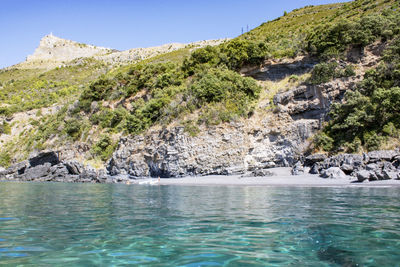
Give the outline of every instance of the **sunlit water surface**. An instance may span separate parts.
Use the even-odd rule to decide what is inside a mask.
[[[214,187],[178,186],[109,185],[46,183],[12,183],[2,182],[0,186],[0,264],[19,265],[64,266],[119,265],[178,266],[400,266],[400,188],[314,188],[284,187],[250,187],[218,186]]]

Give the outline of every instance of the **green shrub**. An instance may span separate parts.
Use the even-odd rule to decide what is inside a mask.
[[[67,135],[71,137],[75,140],[78,140],[80,136],[82,130],[81,126],[82,126],[80,121],[77,119],[71,119],[67,121],[66,120],[64,130]]]
[[[331,62],[329,63],[322,63],[318,64],[313,68],[311,77],[309,81],[310,83],[315,84],[319,84],[328,82],[333,79],[336,75],[336,69],[339,65],[335,62]]]
[[[9,167],[11,164],[11,157],[9,153],[10,152],[4,151],[3,150],[0,154],[0,166],[5,167]]]
[[[343,77],[350,77],[355,75],[356,74],[354,68],[354,66],[350,64],[348,64],[347,66],[346,64],[346,68],[345,66]]]
[[[112,90],[115,85],[116,87],[116,82],[113,80],[108,79],[103,76],[104,77],[101,77],[96,81],[90,84],[88,88],[85,89],[81,96],[81,100],[85,100],[83,101],[88,102],[99,101],[105,99],[110,95]]]
[[[308,46],[307,51],[325,58],[337,57],[343,54],[348,47],[364,47],[379,38],[387,39],[392,37],[395,34],[387,29],[394,29],[400,25],[400,15],[396,12],[389,12],[386,14],[371,14],[363,16],[359,19],[355,20],[342,20],[326,25],[321,25],[317,27],[307,35]]]
[[[314,137],[314,143],[316,146],[317,147],[322,149],[325,151],[331,151],[333,147],[333,144],[334,140],[326,134],[322,132],[321,132]]]
[[[340,68],[337,62],[333,61],[332,62],[326,63],[320,63],[314,66],[313,70],[312,71],[311,76],[308,82],[312,84],[317,84],[326,83],[330,81],[335,78],[346,77],[354,76],[355,75],[354,66],[352,65],[347,65],[343,68]]]
[[[101,160],[104,161],[108,160],[111,156],[115,149],[116,145],[116,144],[113,143],[111,139],[108,135],[102,135],[99,140],[96,144],[92,146],[91,151],[91,153],[95,155],[96,156],[100,157]]]
[[[289,78],[289,82],[293,83],[298,81],[299,80],[299,76],[295,75],[291,75]]]
[[[399,56],[396,54],[400,46],[400,42],[395,39],[385,52],[384,62],[376,68],[370,70],[365,73],[363,81],[359,83],[355,91],[348,91],[345,93],[343,103],[337,103],[332,105],[329,115],[331,119],[328,124],[323,130],[324,134],[331,138],[333,141],[332,149],[342,146],[348,151],[354,151],[359,150],[360,144],[368,150],[372,150],[379,149],[387,137],[398,138],[400,125],[400,89],[399,85],[400,63]]]
[[[9,124],[5,121],[4,120],[1,126],[0,124],[0,135],[3,134],[7,134],[7,135],[11,134],[11,128]]]
[[[200,129],[190,120],[188,120],[183,122],[184,127],[184,131],[188,133],[190,136],[194,137],[198,135],[200,131]]]

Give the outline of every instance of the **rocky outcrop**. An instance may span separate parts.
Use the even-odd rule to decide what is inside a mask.
[[[39,45],[33,54],[27,57],[27,62],[34,61],[46,61],[48,60],[61,62],[65,61],[66,62],[79,58],[84,57],[91,57],[97,55],[104,55],[111,52],[116,51],[108,48],[107,48],[84,44],[60,38],[50,34],[42,38]]]
[[[31,157],[27,160],[13,165],[5,170],[0,171],[0,180],[23,181],[45,181],[68,182],[85,182],[98,183],[111,182],[105,172],[106,171],[97,171],[76,161],[60,161],[58,153],[53,151],[45,151]]]
[[[294,59],[287,59],[287,58],[275,60],[268,60],[264,62],[261,68],[248,68],[244,67],[240,72],[259,80],[263,81],[267,80],[272,81],[276,81],[281,80],[291,75],[301,75],[310,71],[318,62],[316,59],[302,56]]]
[[[28,56],[25,62],[15,65],[15,67],[22,68],[41,68],[48,69],[73,64],[80,64],[84,58],[93,58],[109,64],[127,64],[170,52],[185,48],[195,49],[207,46],[214,46],[222,43],[230,39],[205,40],[187,44],[179,43],[172,43],[159,46],[143,48],[135,48],[124,51],[90,45],[60,38],[50,34],[41,39],[39,45],[36,49],[33,54]]]
[[[357,178],[360,183],[366,180],[371,181],[379,180],[400,179],[400,150],[383,150],[381,151],[373,151],[362,155],[354,154],[342,154],[324,159],[320,154],[308,156],[303,162],[296,163],[292,171],[293,174],[299,174],[299,169],[309,168],[309,173],[314,174],[318,174],[322,177],[336,177],[338,178],[343,177],[343,174],[349,175]]]
[[[273,100],[276,107],[275,114],[268,114],[263,123],[252,123],[252,118],[242,123],[233,123],[202,130],[200,135],[193,137],[184,132],[184,127],[178,127],[150,132],[142,136],[122,138],[115,153],[108,163],[107,169],[111,176],[140,177],[179,177],[191,175],[202,175],[221,174],[226,175],[251,173],[255,176],[262,170],[274,167],[285,166],[293,166],[309,144],[309,138],[318,130],[325,119],[331,104],[341,100],[345,91],[354,88],[360,77],[337,79],[329,83],[321,85],[301,85],[290,90],[276,94]],[[307,68],[311,63],[297,63]],[[296,173],[304,172],[304,170],[298,169]]]
[[[265,127],[254,128],[240,123],[232,123],[228,125],[222,125],[204,130],[201,135],[193,137],[186,133],[183,127],[177,127],[151,132],[146,135],[129,138],[122,138],[116,150],[108,164],[107,169],[112,176],[141,177],[179,177],[191,175],[209,175],[213,174],[222,175],[254,173],[255,177],[268,168],[282,166],[290,166],[295,163],[301,147],[305,144],[307,139],[318,127],[318,121],[298,121],[287,126]]]
[[[346,90],[354,90],[357,84],[361,79],[360,75],[355,77],[337,79],[328,83],[317,85],[302,85],[285,92],[278,93],[274,96],[273,101],[279,111],[289,113],[293,120],[304,119],[316,119],[322,121],[327,119],[327,114],[332,103],[341,101]]]

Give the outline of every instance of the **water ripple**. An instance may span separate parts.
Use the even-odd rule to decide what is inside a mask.
[[[0,261],[6,265],[132,265],[173,266],[324,266],[395,266],[400,260],[400,203],[394,201],[400,197],[400,191],[395,188],[326,188],[206,187],[162,186],[158,187],[110,185],[32,183],[2,183],[0,190]]]

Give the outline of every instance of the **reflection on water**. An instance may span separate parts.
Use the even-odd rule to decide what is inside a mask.
[[[246,187],[144,186],[44,183],[0,183],[0,264],[69,265],[92,265],[139,264],[157,266],[295,266],[394,266],[400,262],[400,217],[399,188],[348,188]]]

